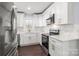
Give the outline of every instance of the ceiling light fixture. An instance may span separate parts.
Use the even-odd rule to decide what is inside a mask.
[[[16,8],[15,4],[14,6],[13,4],[12,8]]]
[[[28,7],[27,9],[30,10],[32,8]]]

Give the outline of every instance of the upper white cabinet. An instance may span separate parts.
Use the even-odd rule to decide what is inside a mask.
[[[74,12],[75,6],[74,8],[74,3],[62,2],[55,2],[57,3],[53,3],[43,14],[44,15],[43,19],[47,19],[48,18],[54,14],[55,14],[55,24],[73,24],[73,18],[74,20],[73,16],[74,18]]]
[[[25,25],[23,25],[24,23],[24,13],[17,13],[17,26],[21,27]]]
[[[45,20],[41,14],[39,17],[39,26],[46,26],[46,18]]]
[[[46,10],[43,15],[43,19],[48,19],[49,18],[49,14],[50,12],[49,11],[51,10]]]
[[[44,17],[40,14],[41,15],[36,15],[34,19],[33,20],[33,25],[37,27],[47,26],[46,25],[46,20],[42,18]]]
[[[69,23],[68,20],[68,3],[64,2],[66,3],[62,2],[64,3],[60,2],[62,3],[59,2],[57,3],[53,3],[55,4],[54,8],[55,6],[55,23],[58,24],[68,24]]]

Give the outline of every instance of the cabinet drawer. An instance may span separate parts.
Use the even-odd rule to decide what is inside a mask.
[[[58,46],[62,46],[63,44],[63,42],[59,40],[52,37],[50,37],[49,40],[53,43]]]
[[[50,39],[49,40],[49,51],[50,55],[54,56],[58,56],[63,55],[63,51],[62,53],[63,50],[63,47],[61,45],[62,43],[56,39],[52,38]]]
[[[63,49],[63,47],[57,46],[55,46],[55,56],[63,56],[64,54],[67,55],[67,51],[66,53]]]
[[[54,56],[55,54],[55,46],[53,41],[52,43],[50,39],[49,42],[49,52],[51,56]]]

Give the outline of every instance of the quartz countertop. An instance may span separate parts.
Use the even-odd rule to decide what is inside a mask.
[[[79,38],[78,34],[76,33],[68,33],[56,35],[49,35],[49,33],[43,33],[43,35],[46,35],[52,38],[56,39],[60,41],[67,41],[74,40],[78,40]]]
[[[75,35],[71,34],[66,34],[62,35],[54,35],[48,36],[54,38],[61,41],[67,41],[74,40],[78,40],[79,38],[78,34],[73,34]]]
[[[59,40],[59,35],[50,35],[49,37],[55,38],[55,39]]]

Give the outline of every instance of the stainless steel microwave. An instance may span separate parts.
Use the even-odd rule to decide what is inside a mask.
[[[55,23],[55,14],[52,15],[52,16],[47,19],[46,20],[47,25],[50,25]]]

